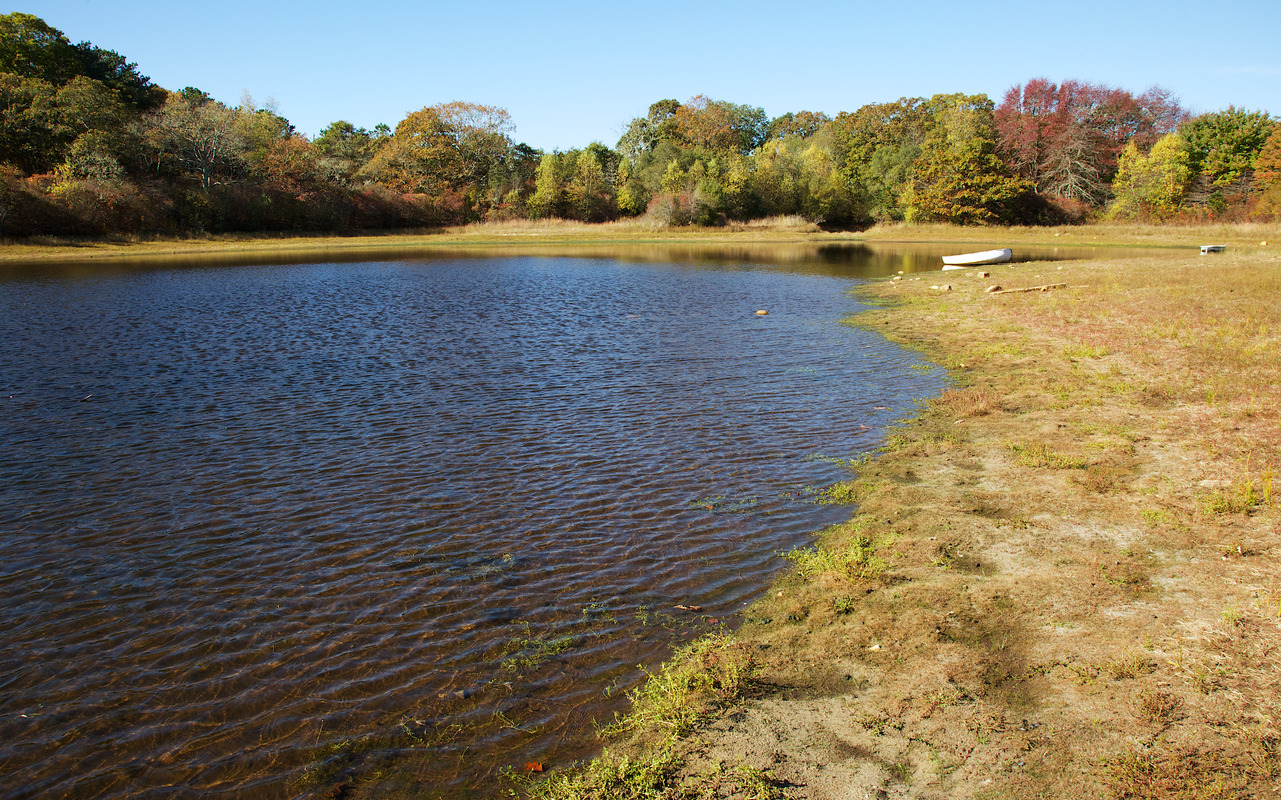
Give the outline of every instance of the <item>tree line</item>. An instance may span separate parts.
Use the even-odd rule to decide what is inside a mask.
[[[193,86],[171,92],[155,85],[120,54],[68,38],[34,15],[0,15],[0,231],[3,235],[149,233],[419,228],[489,220],[559,218],[598,222],[638,216],[660,225],[717,225],[779,215],[798,215],[827,227],[855,228],[892,220],[985,224],[1060,224],[1106,218],[1152,220],[1273,219],[1281,215],[1281,126],[1268,112],[1232,109],[1192,116],[1167,92],[1155,87],[1137,95],[1105,85],[1035,79],[1011,88],[998,105],[985,95],[945,94],[879,103],[834,115],[799,110],[771,119],[761,108],[703,97],[659,100],[631,122],[613,148],[600,143],[566,151],[543,152],[512,140],[513,124],[505,109],[467,102],[442,103],[410,113],[396,125],[365,129],[337,120],[312,139],[302,135],[272,107],[245,96],[237,106],[226,105]]]

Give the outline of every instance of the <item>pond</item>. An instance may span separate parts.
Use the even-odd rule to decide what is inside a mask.
[[[937,248],[889,252],[885,248],[631,249],[575,253],[462,252],[346,263],[38,266],[0,273],[0,616],[0,779],[13,797],[301,797],[371,781],[426,797],[490,796],[503,769],[532,760],[561,765],[591,747],[593,724],[625,708],[625,694],[679,642],[727,624],[765,588],[787,551],[851,512],[819,501],[823,488],[849,475],[844,462],[878,445],[888,424],[946,385],[941,370],[843,319],[861,309],[849,293],[862,278],[937,266]]]

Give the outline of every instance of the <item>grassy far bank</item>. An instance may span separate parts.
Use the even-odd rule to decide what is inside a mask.
[[[438,230],[343,236],[282,234],[260,235],[237,234],[148,239],[127,237],[84,239],[41,237],[0,242],[0,265],[48,261],[116,260],[179,258],[236,258],[291,255],[321,259],[345,254],[402,254],[451,247],[510,247],[666,243],[755,243],[958,242],[1084,246],[1143,246],[1170,247],[1225,243],[1234,249],[1281,248],[1281,223],[1244,223],[1198,226],[1116,224],[1046,227],[969,227],[897,224],[879,225],[861,232],[826,232],[798,217],[783,217],[721,227],[655,227],[636,220],[595,224],[557,220],[475,224]]]
[[[525,783],[523,791],[552,798],[1032,798],[1281,798],[1281,386],[1281,255],[1266,246],[1216,257],[1157,250],[1152,257],[1003,266],[976,271],[943,274],[878,283],[866,292],[885,306],[853,320],[923,352],[952,371],[957,385],[892,431],[885,446],[832,495],[858,503],[854,519],[823,533],[817,547],[791,553],[792,566],[733,636],[707,639],[679,655],[638,694],[636,712],[610,732],[610,751],[589,765]],[[1019,287],[1065,283],[1051,292],[990,295],[987,286]]]

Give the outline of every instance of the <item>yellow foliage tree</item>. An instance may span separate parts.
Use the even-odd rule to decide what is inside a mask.
[[[1115,199],[1107,211],[1110,218],[1152,217],[1158,219],[1167,218],[1180,210],[1191,179],[1190,157],[1183,138],[1177,133],[1170,133],[1159,139],[1148,154],[1144,155],[1133,141],[1129,142],[1119,158],[1117,174],[1112,185]]]
[[[928,103],[929,121],[919,157],[913,164],[911,177],[900,194],[908,221],[942,221],[958,224],[986,224],[999,221],[1003,206],[1031,187],[1026,180],[1014,177],[995,154],[995,132],[992,103],[986,96],[955,95],[935,95]]]

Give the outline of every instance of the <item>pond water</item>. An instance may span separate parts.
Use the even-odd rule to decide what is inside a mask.
[[[0,777],[8,797],[305,797],[347,784],[428,797],[490,796],[502,769],[529,761],[564,763],[589,747],[593,723],[624,707],[626,692],[677,643],[734,620],[780,567],[780,554],[850,511],[816,502],[817,492],[848,474],[841,462],[876,446],[887,424],[945,386],[945,376],[917,357],[841,320],[861,308],[848,294],[859,279],[937,261],[937,254],[864,248],[737,253],[635,248],[610,254],[456,254],[349,263],[41,266],[0,273],[0,730]]]

